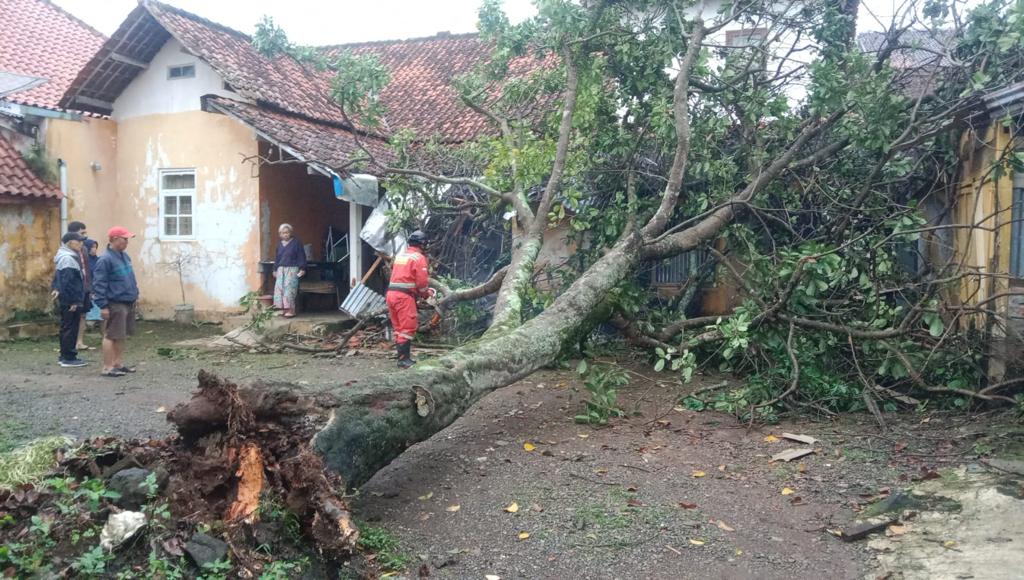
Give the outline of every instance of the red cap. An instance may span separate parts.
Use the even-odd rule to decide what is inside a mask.
[[[108,238],[113,238],[117,237],[126,238],[132,238],[136,235],[130,232],[126,228],[119,226],[114,226],[108,230]]]

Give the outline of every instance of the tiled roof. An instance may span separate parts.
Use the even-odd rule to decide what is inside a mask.
[[[6,96],[7,100],[22,104],[56,109],[59,102],[74,78],[105,40],[103,35],[47,0],[0,0],[0,71],[47,79],[46,83]]]
[[[322,52],[331,58],[347,51],[355,55],[374,54],[390,73],[390,79],[380,96],[386,109],[386,120],[391,129],[411,128],[424,137],[436,136],[446,141],[459,142],[468,140],[494,129],[486,118],[471,110],[462,102],[453,82],[460,76],[468,73],[490,54],[490,47],[475,34],[450,35],[445,34],[433,37],[404,40],[363,43],[323,47]],[[512,77],[526,72],[533,63],[523,58],[513,66]]]
[[[347,124],[340,109],[330,97],[329,86],[317,72],[290,57],[282,55],[272,58],[265,57],[253,47],[249,36],[166,4],[144,0],[143,5],[153,17],[187,48],[210,65],[241,95],[259,102],[268,103],[284,111],[338,124]]]
[[[32,198],[60,200],[61,194],[58,188],[43,181],[30,169],[20,154],[9,141],[0,136],[0,198],[13,197],[22,198],[26,201]]]
[[[291,114],[273,111],[265,106],[260,107],[221,97],[206,97],[206,108],[215,110],[235,118],[252,128],[266,138],[300,156],[304,161],[318,163],[336,171],[353,159],[366,156],[363,147],[378,161],[385,163],[392,161],[392,153],[385,141],[374,137],[361,136],[343,128],[298,117]]]
[[[262,105],[270,105],[274,110],[345,127],[353,126],[329,94],[333,73],[321,71],[283,55],[267,58],[253,47],[249,36],[174,7],[151,0],[141,0],[140,4],[81,72],[62,102],[66,105],[107,114],[111,110],[74,101],[79,97],[112,103],[139,71],[109,55],[116,51],[138,61],[148,62],[170,34],[217,71],[239,95]],[[387,113],[379,135],[400,129],[413,129],[421,137],[436,137],[449,142],[464,141],[492,129],[486,119],[463,104],[451,83],[490,55],[487,45],[474,34],[466,35],[446,35],[429,38],[332,46],[320,49],[325,56],[335,56],[344,51],[360,54],[376,54],[389,71],[391,79],[381,96]],[[522,59],[513,66],[511,77],[524,73],[537,66],[535,59]]]
[[[956,44],[956,38],[953,32],[948,30],[905,30],[899,36],[897,42],[898,46],[890,56],[889,63],[894,68],[900,70],[922,67],[937,66],[948,66],[950,62],[948,54]],[[858,46],[862,52],[873,54],[877,53],[889,43],[889,34],[882,32],[865,32],[857,36]]]

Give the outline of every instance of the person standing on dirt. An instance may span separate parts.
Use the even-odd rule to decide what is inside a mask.
[[[434,290],[429,288],[428,261],[424,251],[428,236],[418,229],[408,237],[406,249],[399,253],[394,259],[390,281],[386,297],[386,301],[395,336],[396,348],[399,368],[409,368],[416,362],[411,355],[412,344],[418,325],[417,298],[428,298],[434,294]]]
[[[86,327],[85,318],[93,306],[91,299],[91,285],[95,263],[95,259],[90,257],[88,248],[90,243],[95,247],[96,241],[88,239],[87,226],[82,221],[71,221],[67,227],[67,233],[76,233],[83,237],[83,243],[78,251],[85,291],[85,304],[79,309],[82,319],[79,327],[76,350],[92,350],[92,347],[87,346],[84,341],[84,336]],[[51,285],[52,295],[53,300],[59,300],[59,291],[57,287],[56,272]]]
[[[273,302],[275,309],[282,310],[285,318],[295,317],[300,280],[304,276],[307,263],[305,251],[302,242],[294,236],[293,228],[290,224],[284,223],[279,226],[278,232],[280,240],[276,250],[274,271],[275,283]]]
[[[79,367],[86,366],[86,362],[79,359],[77,347],[80,325],[87,300],[86,277],[80,258],[80,253],[85,237],[76,232],[68,232],[62,238],[63,245],[59,248],[54,258],[56,270],[54,281],[54,292],[56,292],[60,313],[60,352],[59,363],[61,367]]]
[[[97,261],[93,286],[94,300],[99,307],[102,319],[106,321],[103,342],[103,354],[104,364],[102,375],[109,377],[121,377],[136,370],[124,364],[123,357],[127,337],[134,333],[135,319],[135,307],[139,294],[138,287],[131,260],[126,251],[129,239],[136,236],[123,227],[115,226],[108,231],[108,244],[106,252]]]

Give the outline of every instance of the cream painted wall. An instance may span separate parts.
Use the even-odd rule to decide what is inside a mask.
[[[112,119],[87,118],[82,121],[51,121],[46,127],[46,140],[50,155],[68,162],[69,219],[86,222],[92,237],[105,244],[104,235],[109,227],[120,224],[138,235],[129,246],[140,287],[140,305],[147,318],[170,318],[174,306],[182,302],[178,275],[167,264],[182,253],[195,257],[184,273],[186,301],[194,305],[200,318],[216,319],[238,310],[238,298],[259,285],[259,183],[240,158],[257,154],[257,139],[252,131],[232,118],[200,111],[200,96],[211,93],[239,97],[222,89],[221,79],[207,64],[181,51],[181,45],[173,39],[167,42],[145,71],[116,99]],[[160,171],[167,169],[194,169],[197,175],[194,208],[194,239],[188,241],[160,239]],[[167,80],[167,67],[191,63],[196,65],[196,78]]]
[[[139,74],[114,102],[112,117],[117,121],[139,116],[201,110],[200,96],[214,94],[245,101],[238,94],[223,89],[223,81],[216,71],[199,58],[186,52],[178,41],[171,37],[152,60],[147,68]],[[171,66],[194,64],[195,78],[168,79],[168,70]]]
[[[240,155],[256,155],[257,141],[252,131],[240,123],[223,115],[194,111],[129,118],[118,122],[117,191],[111,198],[120,223],[139,236],[130,243],[129,252],[135,261],[140,286],[142,306],[158,317],[171,316],[174,305],[182,301],[176,272],[169,271],[166,264],[180,254],[194,255],[197,262],[185,271],[186,298],[205,318],[215,318],[238,309],[238,301],[247,291],[258,288],[259,232],[259,198],[258,179],[251,176],[249,166],[242,164]],[[196,197],[194,201],[194,241],[161,240],[159,217],[159,177],[162,169],[196,169]]]
[[[91,118],[86,117],[79,121],[50,119],[44,126],[44,141],[50,158],[63,160],[67,165],[68,188],[68,221],[81,221],[88,226],[90,237],[102,241],[102,234],[114,224],[110,206],[105,200],[105,195],[116,192],[117,182],[116,151],[117,147],[117,124],[109,119]]]

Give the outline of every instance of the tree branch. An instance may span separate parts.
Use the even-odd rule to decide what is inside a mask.
[[[440,289],[443,296],[438,302],[438,308],[444,309],[458,302],[473,300],[492,294],[498,291],[508,271],[508,265],[496,271],[487,281],[473,287],[456,290],[452,290],[436,279],[430,279],[430,286]]]
[[[564,173],[572,131],[573,118],[577,102],[579,78],[575,61],[570,50],[566,48],[564,55],[566,70],[566,88],[556,148],[556,153],[551,174],[548,180],[529,230],[531,236],[539,236],[543,233],[554,198],[560,187]]]
[[[640,232],[646,241],[663,233],[676,207],[687,165],[690,148],[691,132],[689,114],[689,86],[692,69],[700,50],[705,32],[703,21],[697,18],[690,36],[686,52],[680,64],[680,70],[676,78],[673,101],[676,141],[675,154],[659,209]]]

